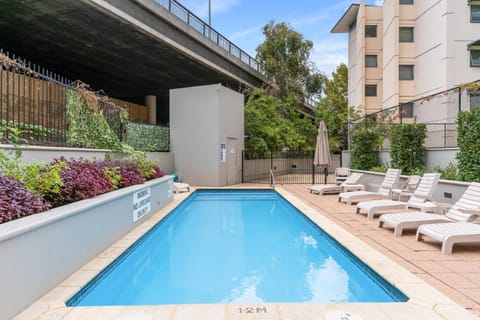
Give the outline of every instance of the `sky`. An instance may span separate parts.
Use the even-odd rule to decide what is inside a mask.
[[[330,31],[346,10],[353,2],[357,3],[360,1],[344,0],[297,0],[293,1],[283,0],[211,0],[211,24],[214,29],[252,56],[256,55],[256,49],[265,39],[262,32],[262,27],[273,20],[277,23],[286,22],[296,31],[303,35],[305,39],[314,42],[314,47],[311,59],[315,64],[318,70],[329,76],[341,62],[347,64],[347,34],[332,34]],[[208,7],[209,0],[176,0],[206,22],[208,22]],[[366,4],[381,4],[381,0],[366,0]]]

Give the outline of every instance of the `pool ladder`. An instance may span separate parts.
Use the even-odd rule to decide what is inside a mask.
[[[275,179],[274,175],[273,170],[270,169],[271,185],[272,189],[275,189]]]

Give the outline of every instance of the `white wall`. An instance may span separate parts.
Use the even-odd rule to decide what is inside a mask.
[[[175,170],[181,172],[184,181],[193,185],[208,186],[223,186],[227,184],[227,162],[220,162],[220,144],[227,144],[227,155],[231,150],[228,146],[236,141],[238,146],[235,151],[240,158],[243,147],[243,95],[224,87],[219,84],[170,90],[170,132],[171,150],[175,156]],[[239,173],[241,169],[241,160],[236,163],[228,163],[228,167],[235,164]],[[238,180],[230,183],[237,183],[241,181],[241,177],[238,173]]]

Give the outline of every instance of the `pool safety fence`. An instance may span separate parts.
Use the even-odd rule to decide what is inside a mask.
[[[274,181],[276,185],[287,184],[315,184],[324,183],[327,179],[330,181],[334,171],[337,166],[340,166],[340,155],[332,155],[332,162],[325,175],[323,167],[318,167],[313,165],[314,151],[264,151],[244,150],[242,160],[242,182],[245,183],[273,184]]]

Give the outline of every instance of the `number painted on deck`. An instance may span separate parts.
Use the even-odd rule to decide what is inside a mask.
[[[267,308],[265,307],[262,308],[258,307],[246,307],[242,308],[238,308],[240,314],[241,313],[249,313],[253,314],[258,313],[268,313]]]

